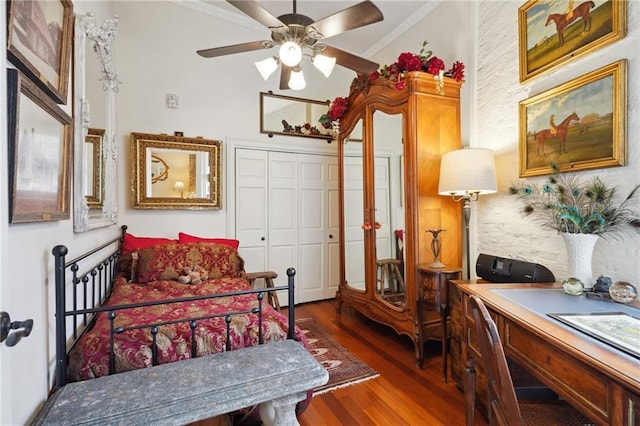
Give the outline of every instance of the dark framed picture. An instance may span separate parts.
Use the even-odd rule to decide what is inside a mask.
[[[626,165],[627,159],[626,126],[626,109],[627,63],[625,59],[611,64],[520,102],[519,106],[520,120],[519,150],[520,162],[520,177],[552,174],[551,163],[558,165],[563,171],[574,171]]]
[[[57,103],[66,104],[69,82],[70,60],[73,26],[73,5],[71,0],[9,0],[7,4],[7,51],[8,59],[52,98]]]
[[[520,65],[520,81],[524,82],[564,63],[596,50],[625,37],[626,27],[626,0],[529,0],[519,10],[519,43]]]
[[[638,336],[640,332],[640,318],[635,317],[623,312],[597,312],[595,313],[548,313],[549,316],[599,340],[604,342],[637,358],[640,358],[640,340]]]
[[[73,132],[72,119],[40,89],[20,72],[14,69],[7,69],[7,76],[9,168],[9,223],[39,222],[70,219],[70,199],[71,147]]]

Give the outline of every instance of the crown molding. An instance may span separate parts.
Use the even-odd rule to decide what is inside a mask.
[[[396,39],[413,27],[443,2],[445,0],[438,0],[436,1],[428,1],[407,19],[373,45],[364,52],[361,55],[368,58],[379,52]]]

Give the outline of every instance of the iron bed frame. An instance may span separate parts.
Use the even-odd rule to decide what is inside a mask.
[[[287,339],[295,339],[294,290],[294,279],[295,271],[292,267],[287,270],[288,282],[286,286],[280,286],[232,292],[122,305],[103,306],[113,290],[122,243],[127,228],[125,224],[121,228],[121,235],[72,259],[67,261],[68,248],[63,245],[56,245],[52,250],[55,262],[56,322],[56,358],[54,391],[66,385],[67,379],[68,353],[83,333],[91,328],[99,313],[107,312],[110,320],[110,344],[109,374],[115,374],[114,336],[128,330],[149,328],[152,336],[152,365],[158,365],[156,335],[160,326],[188,321],[191,331],[191,356],[196,358],[195,332],[198,321],[219,317],[225,317],[226,329],[225,351],[231,350],[230,335],[231,316],[251,313],[258,315],[258,343],[263,344],[262,327],[262,317],[264,293],[287,290],[288,294],[288,324]],[[119,310],[233,296],[255,294],[258,306],[249,310],[236,311],[128,327],[115,327],[114,322]],[[72,322],[71,336],[68,336],[68,322]],[[71,290],[70,301],[66,296]]]

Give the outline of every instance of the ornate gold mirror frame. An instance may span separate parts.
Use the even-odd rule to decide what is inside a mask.
[[[131,158],[133,163],[131,173],[131,207],[138,209],[186,209],[195,210],[218,209],[222,208],[221,195],[221,141],[160,134],[135,133],[131,133]]]

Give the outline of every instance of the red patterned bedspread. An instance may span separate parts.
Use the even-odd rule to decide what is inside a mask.
[[[174,281],[155,281],[143,284],[130,283],[120,276],[116,281],[114,291],[105,306],[123,305],[156,300],[166,300],[184,297],[233,292],[250,288],[248,281],[242,278],[222,278],[206,281],[199,285],[187,285]],[[211,314],[245,310],[257,307],[256,294],[227,297],[129,309],[118,311],[115,321],[115,327],[126,327],[180,319],[189,319]],[[108,375],[109,367],[109,325],[108,312],[99,315],[93,328],[82,335],[69,353],[68,380],[83,380]],[[152,366],[152,337],[149,329],[127,331],[115,337],[115,361],[116,373]],[[160,364],[191,358],[191,330],[187,321],[176,324],[161,326],[157,334],[158,360]],[[226,328],[224,317],[197,321],[196,339],[197,357],[225,351]],[[233,315],[230,327],[232,349],[258,345],[258,314],[253,314]],[[268,305],[265,298],[262,303],[263,317],[262,330],[264,343],[286,339],[288,318]],[[296,326],[296,338],[307,346],[306,338]]]

